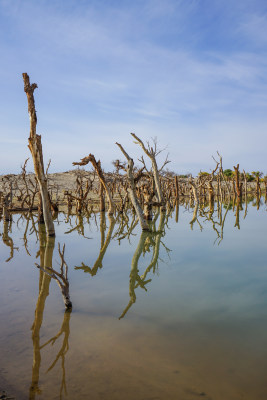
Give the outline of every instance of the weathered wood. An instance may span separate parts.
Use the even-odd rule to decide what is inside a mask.
[[[27,96],[28,104],[28,109],[30,120],[30,135],[28,139],[28,146],[31,152],[36,176],[39,186],[42,199],[42,203],[44,219],[46,228],[46,234],[49,236],[55,236],[55,232],[54,225],[51,213],[50,206],[49,196],[47,186],[47,179],[44,170],[41,136],[36,134],[37,117],[36,114],[34,96],[34,90],[38,87],[37,84],[30,84],[30,80],[27,73],[23,73],[24,89]]]
[[[132,203],[133,205],[139,220],[141,227],[143,231],[147,231],[150,230],[148,225],[144,217],[144,216],[143,212],[136,195],[134,178],[133,173],[133,168],[134,164],[133,160],[127,153],[122,146],[122,145],[116,142],[116,144],[120,149],[126,158],[128,162],[127,173],[127,175],[129,182],[128,192]]]
[[[62,295],[66,310],[67,309],[71,309],[72,307],[72,302],[70,301],[69,288],[69,283],[67,275],[68,273],[68,266],[66,263],[64,256],[65,248],[65,244],[63,245],[63,249],[61,253],[60,245],[58,242],[58,250],[61,260],[60,273],[51,267],[53,266],[44,265],[44,267],[40,266],[36,262],[35,265],[46,274],[52,278],[55,279],[59,286],[61,290]]]
[[[99,183],[99,198],[100,202],[99,207],[99,211],[101,212],[105,211],[105,200],[104,191],[104,187],[101,181]]]
[[[240,184],[239,177],[240,179],[239,172],[239,164],[237,164],[236,168],[235,166],[233,167],[235,172],[235,188],[237,196],[240,198],[242,197],[242,186]]]
[[[178,201],[179,197],[179,186],[178,181],[178,177],[176,174],[175,179],[175,197]]]
[[[150,158],[152,165],[153,174],[158,201],[163,205],[161,206],[165,206],[165,202],[160,183],[159,172],[156,160],[156,156],[157,154],[156,150],[149,146],[148,150],[144,144],[142,140],[133,133],[131,133],[131,134],[137,142],[148,157]]]
[[[74,162],[71,164],[81,166],[86,165],[90,162],[91,162],[98,176],[100,181],[104,187],[108,198],[109,206],[108,215],[112,215],[114,214],[115,206],[111,193],[104,176],[101,166],[101,162],[96,160],[93,154],[89,154],[88,156],[83,158],[80,162]]]

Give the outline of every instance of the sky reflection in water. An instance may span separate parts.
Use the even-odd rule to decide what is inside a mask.
[[[83,225],[76,216],[69,217],[59,214],[55,242],[48,247],[44,238],[39,241],[38,225],[33,225],[34,218],[29,221],[27,235],[23,235],[28,221],[14,214],[11,229],[1,221],[2,240],[1,244],[0,291],[1,308],[0,343],[0,389],[17,399],[91,398],[96,399],[193,399],[199,396],[209,399],[265,399],[267,394],[267,324],[266,205],[262,204],[258,210],[249,203],[245,220],[245,206],[238,213],[230,207],[222,207],[222,215],[218,214],[216,205],[213,215],[200,210],[196,221],[190,225],[194,211],[180,205],[178,216],[175,209],[171,215],[155,211],[154,234],[142,233],[129,212],[127,225],[120,215],[114,218],[100,214],[92,215]],[[59,243],[66,246],[65,252],[73,311],[65,312],[61,292],[55,280],[34,265],[36,263],[60,270],[60,259],[57,247]],[[13,241],[14,257],[10,259],[10,237]],[[223,234],[220,225],[225,215]]]

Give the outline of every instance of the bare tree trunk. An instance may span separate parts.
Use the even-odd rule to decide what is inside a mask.
[[[100,204],[99,208],[100,207],[99,211],[101,212],[105,211],[105,204],[104,189],[103,185],[100,180],[99,183],[99,194]]]
[[[235,171],[235,183],[236,193],[238,197],[238,198],[242,198],[242,186],[240,185],[239,178],[239,164],[237,164],[236,168],[235,166],[233,167]]]
[[[44,217],[43,213],[42,200],[41,192],[39,190],[38,195],[39,199],[38,204],[38,222],[40,223],[44,223]]]
[[[179,191],[178,178],[176,174],[175,179],[175,196],[176,200],[179,200]]]
[[[199,204],[199,200],[196,186],[192,179],[192,177],[190,177],[190,179],[188,183],[191,185],[194,197],[195,202],[198,206]]]
[[[120,144],[116,142],[117,145],[120,149],[126,158],[128,162],[127,174],[129,182],[129,186],[128,190],[130,197],[132,203],[134,207],[140,223],[141,227],[143,231],[147,231],[150,230],[148,225],[144,217],[144,216],[143,212],[136,195],[135,188],[133,172],[133,167],[134,163],[133,161]]]
[[[256,196],[260,196],[259,197],[261,196],[261,190],[259,176],[256,176]]]
[[[46,229],[46,234],[49,236],[55,236],[55,233],[53,221],[50,208],[50,204],[48,191],[47,186],[47,181],[44,170],[43,159],[42,147],[41,140],[41,136],[36,134],[37,117],[36,114],[34,96],[34,90],[38,87],[37,84],[30,84],[29,77],[27,73],[23,73],[24,86],[24,90],[27,96],[28,102],[28,109],[30,120],[30,135],[28,139],[29,144],[29,148],[31,152],[33,160],[34,168],[36,176],[39,186],[41,194],[44,218]]]

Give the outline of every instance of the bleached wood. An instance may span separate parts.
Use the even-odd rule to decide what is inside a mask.
[[[39,186],[42,199],[42,203],[45,226],[46,226],[46,234],[49,236],[55,236],[55,232],[54,225],[51,213],[49,196],[47,186],[47,179],[44,171],[43,158],[41,139],[41,135],[37,135],[36,132],[37,119],[35,107],[34,94],[34,90],[38,87],[37,84],[30,84],[30,80],[27,73],[23,73],[24,89],[27,96],[28,104],[28,110],[30,121],[30,135],[28,139],[28,146],[31,152],[36,176]]]

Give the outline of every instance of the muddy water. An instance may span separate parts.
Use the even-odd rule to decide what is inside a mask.
[[[245,219],[245,208],[239,211],[238,225],[236,211],[222,207],[222,215],[217,214],[216,207],[213,215],[203,214],[191,225],[193,210],[180,206],[177,221],[175,209],[171,215],[156,213],[152,235],[142,234],[129,212],[128,220],[97,214],[81,220],[60,214],[56,222],[56,239],[47,242],[40,227],[31,220],[14,215],[12,223],[6,225],[1,220],[0,268],[0,392],[19,400],[30,399],[184,399],[267,399],[267,219],[266,206],[262,205],[259,210],[249,203]],[[68,267],[69,292],[74,309],[65,312],[62,294],[57,281],[41,268],[49,265],[60,273],[60,258],[57,244],[65,245],[65,257]],[[223,229],[221,225],[226,212]]]

